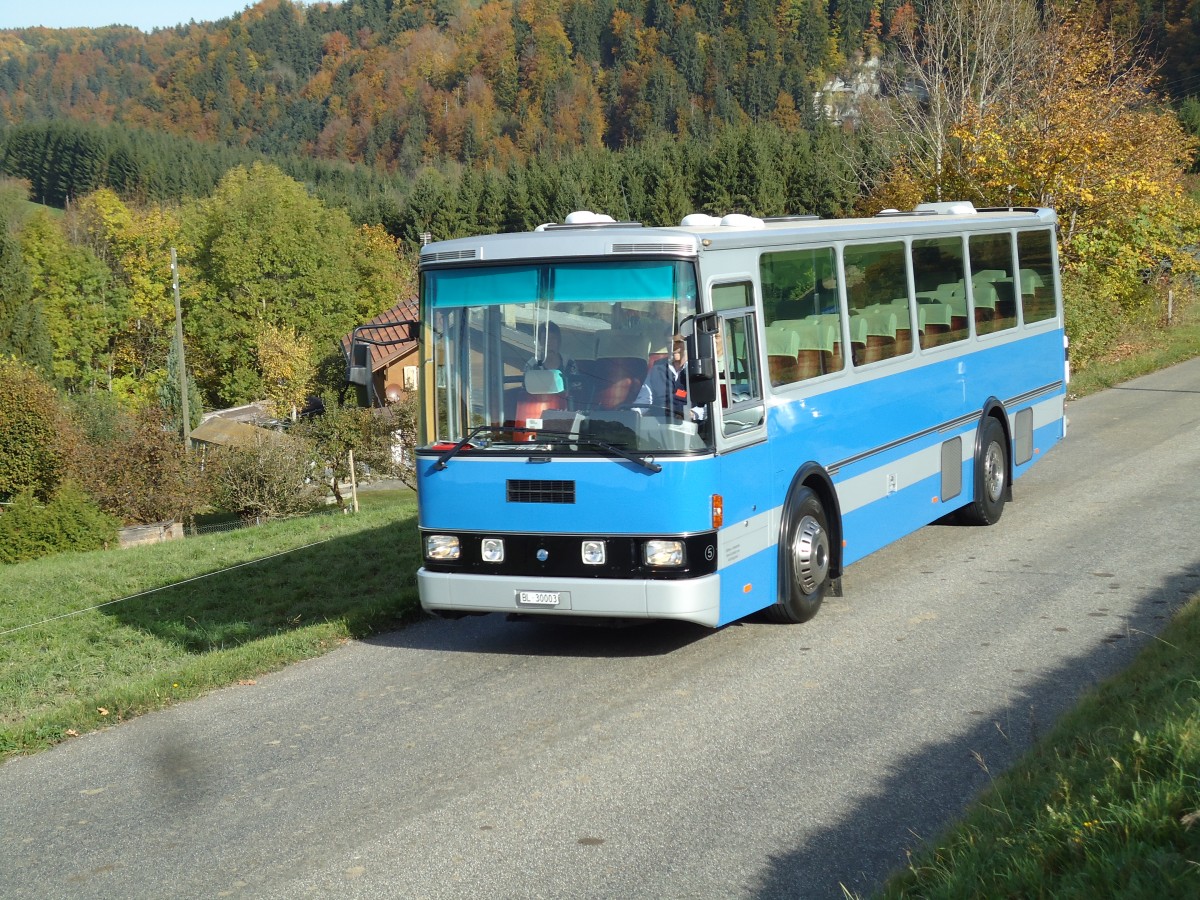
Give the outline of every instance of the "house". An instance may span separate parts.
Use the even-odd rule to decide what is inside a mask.
[[[419,314],[418,301],[414,298],[401,302],[342,338],[341,345],[351,382],[365,388],[369,406],[381,406],[403,400],[417,390],[419,345],[417,329],[408,325],[417,321]]]
[[[272,416],[266,401],[258,401],[244,406],[206,413],[201,422],[190,434],[190,440],[201,445],[232,446],[253,445],[264,441],[277,442],[284,438],[279,421]]]

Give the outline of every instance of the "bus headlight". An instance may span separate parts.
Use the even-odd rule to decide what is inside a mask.
[[[425,557],[432,560],[458,560],[461,555],[461,548],[459,538],[453,535],[446,535],[432,534],[425,537]]]
[[[658,567],[677,567],[683,565],[683,542],[678,540],[647,540],[644,545],[644,560],[646,565]]]
[[[482,540],[481,548],[482,558],[484,562],[495,563],[499,563],[504,561],[505,552],[503,539],[495,538],[486,538]]]
[[[585,540],[582,544],[582,562],[587,565],[603,565],[606,561],[606,546],[604,541],[598,540]]]

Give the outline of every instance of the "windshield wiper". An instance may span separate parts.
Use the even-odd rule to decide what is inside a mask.
[[[439,471],[445,469],[449,460],[458,454],[466,447],[472,444],[473,439],[482,432],[492,431],[497,432],[515,432],[517,428],[509,426],[487,425],[481,425],[475,427],[453,446],[442,454],[435,462],[432,468]]]
[[[650,457],[633,452],[599,439],[578,437],[567,437],[542,433],[534,441],[527,444],[516,444],[517,447],[533,449],[540,445],[563,445],[580,444],[597,448],[635,463],[654,473],[661,472],[662,467]],[[439,471],[446,468],[448,462],[465,448],[472,444],[473,439],[481,433],[489,431],[500,432],[512,432],[528,430],[523,427],[487,425],[481,425],[475,427],[452,447],[440,455],[431,468]]]
[[[540,434],[534,444],[553,444],[562,445],[581,444],[604,450],[641,466],[655,473],[661,472],[662,467],[654,461],[652,457],[636,453],[604,441],[592,438],[549,436]]]

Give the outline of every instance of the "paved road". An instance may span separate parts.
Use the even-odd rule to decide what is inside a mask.
[[[845,598],[829,601],[815,621],[797,628],[749,622],[714,631],[668,622],[619,631],[507,623],[499,617],[419,624],[262,679],[0,767],[0,897],[675,897],[834,898],[871,891],[919,840],[936,832],[1088,687],[1129,660],[1180,603],[1200,588],[1200,359],[1071,405],[1069,438],[1016,486],[1017,501],[991,530],[932,526],[858,564],[847,573]]]

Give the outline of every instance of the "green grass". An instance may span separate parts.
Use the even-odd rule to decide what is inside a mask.
[[[1200,597],[1196,596],[1127,670],[1090,694],[1011,771],[999,777],[957,826],[928,849],[912,857],[908,869],[892,879],[880,896],[884,898],[1042,897],[1065,898],[1193,898],[1200,893]]]
[[[0,756],[32,753],[69,737],[318,655],[347,639],[393,628],[417,615],[415,575],[418,564],[414,495],[407,491],[362,493],[359,515],[325,514],[139,548],[60,555],[0,568]]]
[[[1072,373],[1069,395],[1072,399],[1100,391],[1200,355],[1200,302],[1180,306],[1176,320],[1171,327],[1153,329],[1130,335],[1128,341],[1123,343],[1123,351]]]
[[[1193,898],[1200,893],[1200,594],[1187,605],[1131,667],[1088,696],[1009,772],[999,777],[956,826],[911,858],[908,868],[891,879],[878,896],[888,899],[983,897],[1030,898]],[[1183,308],[1174,326],[1131,335],[1125,351],[1073,373],[1070,396],[1081,397],[1200,355],[1200,304]]]

